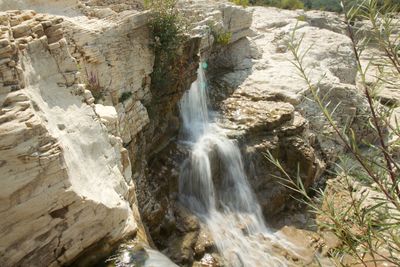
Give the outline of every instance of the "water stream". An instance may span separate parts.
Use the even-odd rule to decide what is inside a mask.
[[[204,71],[201,66],[198,71],[198,78],[191,86],[190,90],[185,93],[180,103],[180,109],[185,137],[183,141],[190,146],[191,153],[189,158],[183,163],[180,175],[179,187],[180,193],[180,201],[199,217],[210,232],[218,249],[225,261],[226,266],[239,267],[270,266],[275,267],[287,266],[284,259],[272,253],[272,244],[279,244],[285,246],[286,242],[267,228],[264,222],[260,207],[251,189],[246,176],[241,155],[238,147],[234,141],[227,138],[222,129],[217,126],[208,108],[207,88]]]
[[[199,67],[197,80],[192,84],[190,90],[185,93],[180,102],[180,109],[183,122],[183,132],[185,137],[180,141],[188,145],[191,154],[182,164],[179,180],[179,197],[181,202],[197,216],[210,233],[220,254],[224,259],[224,267],[288,267],[287,261],[277,253],[276,246],[301,258],[298,247],[287,241],[284,235],[275,233],[265,225],[260,206],[250,186],[245,173],[241,154],[237,144],[226,136],[223,130],[215,123],[216,113],[209,110],[205,75],[203,69]],[[111,262],[113,266],[174,267],[178,266],[161,253],[133,240],[122,245],[106,262]]]

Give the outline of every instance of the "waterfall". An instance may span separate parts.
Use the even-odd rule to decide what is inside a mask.
[[[180,201],[199,217],[210,232],[220,253],[223,257],[227,266],[238,267],[247,266],[251,267],[258,266],[287,266],[286,261],[282,258],[272,253],[272,244],[277,243],[281,245],[287,243],[271,232],[265,225],[260,207],[250,186],[245,173],[242,158],[238,147],[234,141],[227,138],[222,129],[215,124],[208,108],[207,88],[205,76],[202,66],[198,70],[198,78],[191,86],[190,90],[184,94],[180,103],[180,108],[185,138],[184,142],[189,144],[191,152],[189,157],[183,162],[179,179]]]

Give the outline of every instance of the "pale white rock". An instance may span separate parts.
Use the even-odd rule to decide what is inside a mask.
[[[147,112],[142,102],[149,100],[150,75],[152,71],[154,56],[150,48],[150,36],[146,24],[148,20],[149,12],[143,12],[139,13],[126,11],[110,17],[106,20],[82,18],[69,17],[65,19],[64,26],[69,48],[81,52],[75,54],[83,56],[76,58],[80,67],[80,80],[89,85],[91,79],[100,86],[102,98],[98,101],[106,106],[115,106],[119,117],[123,119],[118,124],[124,143],[129,143],[133,138],[148,122]],[[121,99],[122,93],[130,93],[130,99],[126,100],[135,102],[135,106],[140,107],[136,112],[131,106],[119,103]],[[133,121],[135,125],[130,125]]]
[[[371,45],[364,50],[360,58],[362,67],[366,72],[366,81],[367,85],[373,89],[373,93],[379,98],[382,104],[390,106],[400,106],[400,94],[399,90],[400,86],[400,82],[398,78],[398,72],[386,56],[383,51],[380,51],[377,46]],[[360,75],[357,78],[360,90],[363,91],[365,90],[362,84],[362,79]],[[384,79],[386,82],[382,83],[380,80]]]
[[[210,93],[217,99],[223,99],[239,89],[241,95],[249,97],[255,101],[266,100],[282,101],[291,103],[310,123],[310,132],[317,132],[317,140],[321,143],[325,153],[331,156],[337,155],[341,148],[338,144],[338,140],[332,142],[318,134],[324,131],[331,132],[332,130],[320,116],[315,116],[321,112],[315,102],[306,100],[312,96],[304,80],[300,76],[298,71],[291,61],[293,57],[288,47],[288,42],[293,31],[297,27],[295,38],[296,42],[303,36],[300,53],[307,51],[303,64],[312,83],[317,84],[320,79],[324,77],[320,87],[321,95],[327,94],[326,104],[330,103],[330,109],[334,109],[336,104],[341,106],[335,114],[336,119],[349,126],[357,114],[361,114],[366,104],[355,86],[356,82],[357,67],[350,39],[342,33],[343,27],[339,16],[332,13],[281,10],[276,8],[252,7],[248,11],[253,13],[253,22],[251,28],[254,34],[247,40],[242,39],[229,45],[210,61],[211,72],[213,77],[213,85],[224,90],[215,90],[217,94]],[[340,25],[339,31],[329,27],[331,25]],[[360,136],[364,134],[363,129],[359,129]],[[304,16],[306,21],[300,20],[299,16]],[[327,127],[325,131],[322,127]]]
[[[343,34],[347,34],[346,29],[346,25],[344,22],[344,18],[343,16],[333,12],[328,12],[316,10],[311,10],[306,12],[305,12],[303,16],[306,22],[308,22],[311,26],[324,29],[327,29],[331,31]]]
[[[100,104],[96,104],[95,106],[95,110],[96,114],[100,117],[102,121],[105,125],[109,131],[109,132],[117,134],[118,120],[118,115],[115,109],[115,107],[111,106],[105,106]]]
[[[95,106],[95,110],[97,114],[98,115],[103,119],[110,123],[114,123],[118,121],[117,120],[118,116],[114,106],[105,106],[100,104],[96,104]]]
[[[103,245],[112,244],[124,237],[137,231],[138,213],[133,211],[131,204],[135,202],[134,188],[131,179],[131,167],[127,151],[122,146],[122,141],[119,137],[111,141],[107,129],[100,121],[97,111],[107,123],[117,124],[117,116],[114,107],[99,106],[95,108],[86,104],[83,98],[91,96],[86,92],[83,97],[83,87],[73,79],[77,73],[76,59],[72,58],[65,41],[59,41],[59,49],[48,51],[47,46],[47,38],[28,40],[24,53],[14,49],[13,53],[18,54],[17,67],[4,65],[0,70],[1,76],[11,71],[10,81],[12,90],[0,90],[0,260],[0,266],[58,266],[72,263],[80,254],[93,245]],[[15,13],[9,12],[10,16],[19,15],[17,10]]]
[[[216,1],[208,0],[194,1],[180,0],[178,3],[179,8],[184,12],[186,17],[191,17],[191,22],[194,27],[192,34],[196,34],[202,37],[200,48],[200,50],[205,51],[211,48],[215,41],[214,34],[230,33],[230,37],[227,43],[232,43],[251,34],[250,26],[251,26],[253,17],[251,9],[242,7],[229,2],[230,1]]]
[[[93,96],[90,90],[84,90],[84,96],[86,100],[88,100],[92,98],[93,98]]]
[[[232,33],[232,36],[230,42],[233,42],[249,35],[250,31],[249,29],[252,23],[253,16],[250,9],[242,8],[237,7],[239,6],[226,5],[222,5],[220,8],[222,13],[224,29]]]

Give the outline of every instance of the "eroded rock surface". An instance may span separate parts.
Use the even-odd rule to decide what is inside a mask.
[[[119,137],[114,136],[117,120],[115,109],[111,110],[101,110],[92,104],[90,91],[87,95],[82,84],[77,83],[78,71],[77,61],[71,56],[64,34],[61,18],[48,15],[37,14],[33,11],[10,11],[1,13],[1,49],[0,56],[2,63],[0,67],[1,86],[0,133],[1,190],[0,194],[1,212],[0,261],[2,266],[57,266],[70,263],[83,251],[93,245],[111,245],[120,239],[137,231],[137,220],[134,216],[136,207],[132,209],[131,204],[135,202],[135,194],[130,169],[130,161]]]
[[[357,69],[349,38],[343,34],[344,26],[339,17],[333,13],[278,10],[274,8],[254,7],[247,10],[253,13],[252,35],[237,41],[214,52],[209,59],[211,90],[211,97],[215,108],[221,110],[223,114],[220,124],[227,129],[228,134],[239,141],[242,150],[250,180],[267,217],[283,210],[290,194],[278,181],[275,176],[282,176],[264,156],[268,151],[279,160],[290,174],[296,177],[298,169],[306,186],[313,184],[326,167],[326,162],[334,159],[343,148],[338,139],[325,137],[336,135],[321,115],[320,109],[312,99],[312,95],[304,80],[300,76],[295,66],[290,62],[293,58],[289,46],[291,35],[296,26],[295,43],[303,36],[300,53],[308,50],[303,62],[312,83],[318,85],[318,91],[321,96],[326,98],[325,104],[330,110],[337,109],[333,117],[341,124],[349,126],[361,124],[363,110],[366,104],[355,86]],[[364,133],[362,128],[353,127],[361,137]],[[358,115],[359,122],[353,122]],[[323,82],[317,82],[324,76]]]

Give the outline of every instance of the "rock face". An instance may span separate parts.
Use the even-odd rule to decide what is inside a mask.
[[[221,126],[228,130],[228,136],[237,139],[241,148],[250,182],[257,195],[264,212],[267,217],[282,211],[290,198],[290,194],[277,178],[282,175],[267,158],[268,151],[279,161],[287,172],[295,177],[298,169],[305,186],[309,187],[321,174],[325,166],[320,154],[313,148],[314,144],[310,137],[308,122],[295,109],[290,103],[277,101],[259,100],[252,99],[251,95],[243,94],[243,90],[238,90],[220,104],[226,120],[221,121]]]
[[[296,177],[298,169],[305,185],[309,186],[316,181],[326,167],[326,162],[335,158],[342,149],[339,140],[326,138],[325,134],[333,136],[333,131],[320,115],[320,110],[314,101],[309,100],[312,96],[303,79],[299,76],[296,67],[289,61],[294,59],[288,47],[291,34],[297,24],[295,42],[302,36],[301,53],[310,47],[303,63],[308,70],[311,81],[315,84],[324,76],[323,82],[318,84],[320,95],[326,97],[326,103],[330,102],[328,109],[337,108],[334,118],[342,125],[354,125],[353,121],[356,116],[362,114],[365,103],[355,86],[357,72],[350,41],[343,33],[344,29],[338,16],[331,13],[295,11],[289,11],[272,8],[255,7],[246,9],[253,13],[252,35],[234,42],[213,52],[209,58],[211,91],[212,104],[224,114],[220,122],[230,136],[238,140],[245,160],[249,177],[267,218],[284,209],[290,194],[287,189],[280,185],[276,177],[283,175],[264,157],[268,150],[277,159],[292,176]],[[362,135],[364,130],[355,128],[356,132]]]
[[[147,203],[140,192],[148,188],[141,187],[142,181],[147,184],[144,174],[151,155],[167,144],[176,133],[179,122],[176,102],[194,79],[198,63],[197,53],[199,44],[199,38],[191,38],[182,46],[177,72],[183,74],[168,87],[158,91],[151,88],[151,75],[153,68],[154,54],[151,47],[151,38],[147,24],[150,12],[142,11],[143,3],[134,1],[88,1],[84,3],[72,1],[14,1],[0,4],[1,10],[14,9],[32,9],[51,14],[39,14],[34,11],[9,11],[0,13],[0,80],[1,84],[0,111],[0,173],[2,188],[0,198],[2,220],[0,240],[0,263],[5,266],[45,265],[52,266],[70,264],[78,258],[80,263],[85,251],[95,251],[99,258],[104,256],[96,247],[107,253],[116,242],[139,231],[142,225],[135,190],[139,191],[139,204]],[[92,256],[82,261],[86,264],[97,258]]]
[[[131,205],[135,200],[134,186],[131,178],[130,161],[120,139],[114,136],[112,127],[117,121],[115,109],[106,109],[90,104],[91,94],[84,94],[84,86],[77,83],[78,67],[75,59],[71,56],[63,34],[61,18],[37,14],[31,11],[24,12],[14,11],[1,14],[1,42],[2,46],[0,75],[1,79],[0,112],[0,160],[1,186],[0,195],[1,217],[1,248],[0,261],[2,266],[56,266],[71,263],[82,251],[95,244],[112,244],[122,237],[137,232],[137,225]]]

